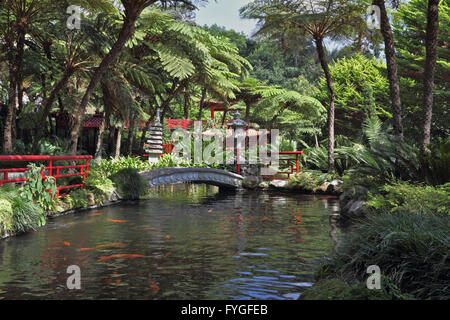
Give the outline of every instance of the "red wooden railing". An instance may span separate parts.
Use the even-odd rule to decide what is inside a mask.
[[[40,162],[45,161],[49,164],[41,172],[42,177],[45,179],[44,170],[48,171],[48,176],[54,177],[55,181],[59,178],[72,177],[79,176],[83,177],[83,183],[75,185],[61,186],[57,187],[57,196],[60,197],[60,191],[64,190],[84,187],[84,182],[88,175],[89,169],[89,161],[94,157],[90,156],[57,156],[35,155],[10,155],[8,156],[0,156],[0,162]],[[9,173],[16,172],[27,172],[29,168],[12,168],[8,169],[0,169],[0,186],[6,183],[26,182],[26,178],[9,179]],[[85,161],[85,163],[80,165],[54,166],[53,162],[62,160],[75,161]],[[80,169],[80,172],[74,173],[61,174],[60,171],[66,169]]]
[[[166,119],[166,122],[169,130],[180,128],[187,130],[185,129],[190,129],[194,128],[194,125],[197,120],[177,119]],[[202,120],[202,125],[206,125],[207,123],[207,121],[206,120]]]
[[[290,171],[278,171],[275,175],[267,176],[262,176],[263,179],[268,180],[289,180],[292,174],[299,174],[302,169],[299,157],[304,153],[301,151],[291,151],[289,152],[279,152],[279,169],[284,169],[288,168]],[[265,165],[266,167],[270,167],[271,163]],[[270,153],[267,154],[270,156]]]

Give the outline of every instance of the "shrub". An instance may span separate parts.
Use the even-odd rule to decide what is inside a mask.
[[[46,224],[45,213],[39,205],[27,199],[21,195],[19,190],[11,186],[0,188],[0,199],[9,203],[11,207],[12,211],[10,224],[7,226],[9,231],[18,232],[22,232],[33,229]],[[3,208],[0,208],[0,215],[8,211]],[[1,217],[0,221],[3,220]]]
[[[129,156],[127,157],[120,157],[117,159],[112,158],[108,160],[103,158],[99,164],[92,162],[92,170],[99,171],[99,173],[102,177],[107,178],[111,175],[113,175],[120,171],[120,170],[130,168],[135,169],[139,171],[151,170],[151,164],[147,161],[142,160],[138,157]]]
[[[429,145],[429,151],[420,151],[418,156],[419,158],[420,169],[419,170],[419,176],[420,180],[428,184],[435,185],[443,184],[450,181],[450,139],[442,140],[433,144]]]
[[[393,299],[393,295],[387,292],[385,288],[381,290],[369,290],[364,283],[361,283],[349,285],[340,279],[323,279],[315,283],[313,287],[307,290],[301,295],[300,300],[389,300]]]
[[[289,187],[294,189],[298,189],[307,191],[311,191],[313,192],[317,190],[318,186],[318,182],[315,177],[313,173],[306,171],[296,175],[292,176],[289,181]]]
[[[12,217],[13,213],[11,203],[8,201],[4,199],[0,199],[0,235],[6,234],[6,233],[12,229]]]
[[[36,203],[42,208],[47,211],[51,211],[58,201],[56,194],[57,189],[55,179],[50,176],[43,179],[41,175],[41,171],[44,170],[44,166],[38,167],[34,164],[31,164],[27,166],[29,170],[26,175],[27,181],[24,185],[21,191],[22,195],[27,199]]]
[[[92,170],[92,168],[89,172],[89,176],[88,177],[85,181],[85,185],[87,189],[91,190],[96,196],[108,195],[114,191],[115,190],[113,182],[108,178],[103,176],[100,170]]]
[[[67,201],[73,209],[74,208],[83,208],[87,206],[88,204],[87,195],[87,191],[83,189],[79,189],[70,193],[70,194],[67,198],[66,196]]]
[[[440,187],[425,186],[417,185],[412,185],[405,182],[401,182],[391,185],[386,185],[381,188],[381,194],[375,194],[369,193],[367,204],[369,208],[371,208],[377,211],[382,210],[387,210],[390,212],[396,212],[399,210],[404,210],[412,212],[430,212],[441,214],[446,214],[450,215],[450,199],[449,195],[450,183]]]
[[[450,263],[448,253],[450,249],[450,239],[447,234],[450,229],[450,218],[444,215],[420,214],[399,210],[396,215],[386,212],[375,215],[371,215],[363,222],[355,227],[354,231],[346,235],[331,260],[324,265],[318,274],[319,278],[342,278],[350,282],[359,281],[364,283],[367,277],[366,271],[368,266],[373,265],[379,266],[383,276],[389,278],[393,285],[403,293],[411,295],[419,299],[450,299]]]
[[[142,196],[145,196],[148,192],[149,186],[147,181],[145,178],[138,174],[138,170],[130,168],[125,168],[127,169],[123,169],[111,176],[111,180],[113,181],[117,188],[120,194],[124,199],[133,200],[138,199]]]

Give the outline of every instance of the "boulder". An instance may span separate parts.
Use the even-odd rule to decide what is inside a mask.
[[[243,183],[243,185],[246,189],[247,188],[253,189],[258,187],[262,182],[262,177],[258,176],[248,176],[244,178]]]
[[[289,183],[287,180],[274,180],[269,183],[270,188],[271,187],[276,188],[287,188],[287,187]]]
[[[346,215],[350,218],[356,218],[360,217],[364,215],[364,209],[366,202],[361,200],[356,200],[358,201],[354,201],[348,210]]]
[[[344,181],[340,180],[334,179],[336,180],[331,181],[328,186],[326,190],[327,193],[331,193],[333,194],[338,193],[342,192],[341,191],[340,187],[343,182]]]
[[[258,186],[260,188],[261,188],[265,189],[269,187],[269,183],[265,181],[261,182]]]
[[[321,190],[323,192],[327,192],[330,186],[330,183],[328,182],[324,182],[320,187],[319,185],[319,190]]]
[[[87,198],[89,207],[90,206],[92,206],[96,204],[95,199],[95,197],[93,193],[87,193]]]

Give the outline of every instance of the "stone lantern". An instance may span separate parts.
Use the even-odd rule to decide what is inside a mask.
[[[149,131],[149,137],[147,141],[147,147],[146,151],[149,155],[149,162],[154,163],[158,162],[160,155],[163,154],[163,126],[160,119],[160,110],[158,107],[156,118],[151,127]]]

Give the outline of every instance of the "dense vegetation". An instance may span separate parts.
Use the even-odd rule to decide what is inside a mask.
[[[62,200],[56,199],[52,179],[42,180],[39,167],[30,167],[29,180],[23,187],[0,187],[0,234],[25,231],[44,224],[46,214],[108,201],[117,193],[124,199],[144,198],[148,190],[136,172],[157,167],[192,165],[165,154],[155,166],[133,156],[144,153],[147,133],[159,107],[163,118],[209,120],[208,101],[222,100],[227,107],[233,102],[254,128],[281,129],[283,150],[303,149],[303,173],[292,178],[289,185],[296,190],[315,192],[326,182],[335,179],[343,180],[342,190],[347,197],[364,202],[364,217],[359,216],[354,229],[343,241],[335,256],[318,274],[332,283],[319,282],[318,289],[330,290],[326,296],[310,292],[310,297],[341,298],[393,298],[448,299],[448,250],[450,158],[448,88],[450,69],[449,44],[450,0],[373,1],[359,0],[282,1],[278,0],[256,0],[241,8],[241,17],[259,20],[258,31],[250,39],[241,33],[218,26],[197,26],[193,19],[195,5],[204,1],[108,0],[82,1],[0,0],[0,154],[91,154],[95,157],[85,189],[73,192]],[[378,264],[382,269],[386,286],[381,295],[360,291],[367,265]],[[68,30],[66,8],[73,3],[82,7],[80,29]],[[379,5],[381,17],[380,29],[370,29],[364,19],[368,5]],[[96,129],[83,128],[83,124],[95,114],[102,120]],[[215,124],[222,125],[232,116],[226,111]]]

